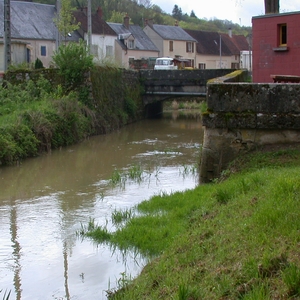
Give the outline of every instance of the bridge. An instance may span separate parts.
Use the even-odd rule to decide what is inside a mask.
[[[232,69],[210,69],[208,70],[140,70],[140,78],[141,84],[144,89],[143,102],[145,106],[156,102],[165,100],[169,98],[184,97],[206,97],[206,85],[208,80],[218,77],[221,77],[232,72]]]
[[[143,102],[146,109],[146,115],[149,117],[161,114],[163,110],[163,101],[171,98],[186,97],[206,97],[206,85],[208,80],[218,77],[221,77],[232,72],[232,69],[210,69],[208,70],[140,70],[140,79],[141,85],[144,90],[143,97]]]

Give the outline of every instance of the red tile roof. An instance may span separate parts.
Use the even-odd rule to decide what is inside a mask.
[[[112,29],[101,17],[98,13],[94,13],[93,15],[92,13],[92,33],[101,35],[99,34],[107,35],[116,36],[116,34]],[[74,16],[77,21],[81,23],[80,27],[86,34],[88,30],[88,24],[87,15],[84,10],[78,10],[73,13]]]

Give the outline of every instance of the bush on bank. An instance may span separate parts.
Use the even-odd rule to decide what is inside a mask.
[[[193,190],[160,196],[155,196],[148,201],[144,201],[133,208],[127,221],[113,233],[92,223],[82,235],[92,237],[95,241],[103,242],[127,251],[133,250],[150,258],[150,262],[136,279],[131,280],[129,273],[121,276],[116,290],[107,290],[110,299],[184,299],[188,300],[205,299],[262,299],[300,299],[300,262],[299,258],[300,240],[300,154],[299,149],[294,149],[266,152],[260,152],[239,158],[224,174],[226,180],[199,186]]]
[[[94,129],[94,113],[89,109],[78,101],[76,93],[70,93],[67,95],[62,95],[60,86],[53,88],[48,87],[48,83],[42,76],[37,82],[29,81],[17,85],[13,85],[7,82],[0,89],[0,165],[5,165],[17,162],[27,157],[31,157],[37,155],[42,152],[75,143],[92,134]]]
[[[39,70],[15,69],[5,74],[5,79],[0,88],[0,165],[7,165],[19,162],[25,158],[35,156],[42,152],[76,143],[92,135],[106,133],[119,128],[142,117],[143,111],[138,80],[133,80],[127,83],[124,79],[124,72],[117,68],[107,67],[95,67],[92,62],[92,56],[88,55],[84,42],[77,44],[72,43],[62,46],[53,58],[55,65],[58,69],[45,69]]]

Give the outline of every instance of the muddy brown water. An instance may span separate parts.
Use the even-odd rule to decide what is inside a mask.
[[[194,188],[198,183],[197,166],[203,135],[199,113],[164,113],[161,119],[144,120],[107,135],[93,137],[77,145],[54,151],[50,154],[27,160],[20,165],[0,168],[0,279],[0,300],[6,291],[11,291],[10,299],[34,300],[57,299],[106,299],[106,290],[118,287],[118,281],[124,276],[134,278],[148,261],[136,253],[123,253],[117,250],[112,251],[108,245],[98,245],[87,239],[79,239],[76,232],[92,218],[100,225],[107,225],[110,230],[114,230],[111,220],[111,213],[115,210],[130,209],[140,202],[160,193],[167,193]],[[111,181],[114,170],[124,175],[132,166],[140,165],[143,172],[142,179],[139,183],[134,180],[126,180],[120,185],[112,186]]]

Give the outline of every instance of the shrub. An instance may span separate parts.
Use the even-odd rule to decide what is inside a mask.
[[[64,82],[64,87],[67,92],[78,89],[83,82],[83,78],[82,74],[86,71],[93,67],[93,56],[89,54],[85,43],[82,39],[79,43],[70,43],[65,45],[61,45],[52,58],[55,66],[59,69],[59,73],[62,77]]]
[[[36,69],[40,69],[44,68],[42,61],[38,58],[37,58],[35,62],[34,67]]]

